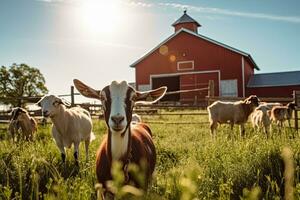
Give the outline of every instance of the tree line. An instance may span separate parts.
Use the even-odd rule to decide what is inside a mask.
[[[22,101],[22,97],[41,96],[48,93],[48,90],[45,84],[46,83],[45,79],[43,75],[38,68],[30,66],[24,63],[20,64],[13,63],[12,65],[7,67],[5,66],[1,66],[0,71],[0,103],[8,105],[23,107],[25,106],[25,102]]]

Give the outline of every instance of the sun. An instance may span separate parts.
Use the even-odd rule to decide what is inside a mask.
[[[121,24],[122,17],[122,13],[121,4],[119,0],[84,0],[81,5],[80,14],[79,12],[82,23],[84,29],[85,28],[89,31],[95,33],[105,33],[109,34],[117,31],[117,30],[122,23]]]

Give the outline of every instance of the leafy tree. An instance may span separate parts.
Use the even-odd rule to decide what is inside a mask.
[[[31,67],[25,64],[18,64],[20,65],[14,63],[9,67],[2,66],[0,69],[0,99],[3,103],[8,104],[15,106],[23,106],[25,102],[24,102],[19,98],[23,97],[27,97],[40,96],[45,94],[49,91],[45,85],[45,79],[41,72],[37,68]]]

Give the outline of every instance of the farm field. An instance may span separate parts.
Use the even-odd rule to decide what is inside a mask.
[[[287,146],[292,152],[294,157],[291,161],[295,164],[294,173],[294,193],[295,199],[300,199],[300,143],[299,136],[291,129],[287,128],[280,133],[276,131],[269,139],[264,134],[253,131],[251,125],[247,124],[246,137],[240,138],[238,127],[235,127],[233,131],[226,125],[219,126],[216,140],[211,138],[206,115],[195,115],[167,116],[144,116],[143,120],[148,121],[153,132],[157,153],[157,162],[155,174],[147,195],[141,196],[140,192],[133,189],[123,188],[118,188],[118,183],[114,183],[119,192],[116,196],[121,199],[180,199],[184,200],[193,199],[282,199],[284,195],[284,164],[281,151]],[[104,135],[106,128],[103,120],[94,120],[94,132],[97,138],[91,143],[89,162],[85,163],[84,145],[80,145],[80,167],[74,166],[73,150],[67,150],[67,161],[64,166],[61,162],[60,154],[52,138],[50,125],[40,126],[33,142],[26,142],[14,143],[7,138],[6,125],[0,124],[0,199],[97,199],[95,168],[95,153]],[[116,172],[117,181],[122,181],[122,176]],[[190,122],[199,122],[199,124],[187,124]],[[188,111],[175,111],[184,113]],[[179,121],[183,124],[175,124]]]

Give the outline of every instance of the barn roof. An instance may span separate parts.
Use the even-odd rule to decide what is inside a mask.
[[[247,86],[249,88],[264,87],[283,86],[300,85],[300,71],[290,71],[286,72],[267,73],[259,74],[255,74],[252,76],[251,76]]]
[[[181,29],[173,34],[158,45],[135,62],[134,63],[130,65],[130,67],[134,67],[139,63],[158,49],[167,42],[182,32],[186,32],[187,33],[195,36],[205,40],[209,42],[213,43],[227,49],[242,55],[249,59],[250,61],[253,65],[255,69],[259,70],[259,67],[258,67],[253,59],[250,54],[247,53],[237,49],[230,46],[217,41],[212,39],[189,30],[184,28],[181,28]]]
[[[183,15],[171,25],[174,26],[175,26],[179,24],[186,23],[195,23],[198,27],[201,26],[200,24],[186,13],[186,10],[185,10]]]

